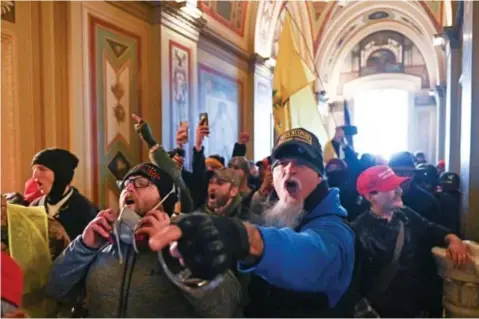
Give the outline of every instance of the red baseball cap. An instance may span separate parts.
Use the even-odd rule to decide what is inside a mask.
[[[409,179],[409,178],[397,176],[391,168],[382,164],[381,166],[374,166],[367,169],[358,177],[357,184],[357,189],[359,193],[363,196],[375,191],[378,192],[388,192],[393,190],[400,186],[403,182]]]
[[[9,302],[15,306],[20,307],[22,299],[23,293],[23,273],[21,269],[17,263],[5,252],[1,252],[1,299],[5,300]]]
[[[437,163],[437,168],[439,168],[444,169],[445,167],[445,161],[443,160],[439,160],[438,165]]]

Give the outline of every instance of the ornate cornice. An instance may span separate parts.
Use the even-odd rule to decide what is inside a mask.
[[[273,75],[274,69],[271,65],[268,65],[266,61],[269,59],[265,58],[260,55],[256,53],[254,53],[250,58],[249,62],[250,68],[250,70],[254,72],[262,75],[267,77],[271,77]]]
[[[223,39],[214,33],[203,29],[200,35],[200,39],[198,43],[198,48],[208,52],[217,57],[233,65],[235,65],[246,71],[250,71],[250,62],[251,56],[249,55],[243,50],[230,42]]]
[[[123,10],[136,17],[152,25],[154,21],[153,18],[153,6],[149,2],[145,1],[105,1],[108,3],[118,8]]]
[[[174,1],[163,1],[159,2],[155,2],[153,9],[153,23],[157,24],[161,24],[176,32],[177,32],[194,41],[198,41],[200,32],[206,24],[206,20],[202,17],[194,17],[183,10],[181,4]]]
[[[223,48],[240,59],[246,61],[250,60],[250,55],[246,51],[235,44],[227,40],[218,34],[207,26],[201,31],[201,37]]]

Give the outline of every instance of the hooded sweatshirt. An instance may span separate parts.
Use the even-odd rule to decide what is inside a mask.
[[[262,257],[257,264],[252,267],[239,263],[239,271],[250,272],[260,277],[271,286],[292,294],[306,294],[317,293],[324,294],[327,298],[325,307],[330,308],[334,307],[346,291],[351,281],[354,266],[355,254],[355,236],[353,230],[342,220],[347,216],[347,212],[341,207],[339,199],[339,192],[336,188],[326,189],[325,197],[308,210],[304,218],[297,229],[268,227],[258,226],[264,242],[264,249]],[[320,316],[322,313],[312,313],[318,309],[291,309],[295,307],[300,308],[299,303],[287,304],[288,299],[283,292],[274,295],[281,298],[281,302],[268,300],[274,294],[270,293],[261,300],[259,306],[262,310],[251,315],[256,316],[260,313],[273,311],[277,316]],[[316,303],[312,301],[309,305]]]
[[[87,297],[86,304],[89,317],[210,317],[231,317],[237,311],[241,294],[241,289],[238,282],[229,271],[225,276],[225,280],[211,291],[207,292],[202,297],[195,297],[175,286],[165,274],[160,264],[156,253],[150,251],[135,253],[131,245],[123,243],[108,244],[97,250],[86,247],[79,236],[70,245],[55,261],[52,267],[46,293],[60,301],[67,302],[78,298],[79,291],[85,288]],[[118,248],[125,257],[123,263],[119,263]],[[171,270],[176,273],[175,264],[171,264]],[[165,260],[169,257],[169,253],[164,252]]]

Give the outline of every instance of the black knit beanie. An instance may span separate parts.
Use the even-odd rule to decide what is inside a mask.
[[[65,189],[71,182],[74,175],[74,171],[78,164],[79,160],[75,155],[64,149],[54,148],[48,148],[50,149],[45,149],[37,153],[33,158],[32,165],[38,164],[46,167],[53,171],[54,175],[54,182],[51,190],[49,194],[47,194],[47,202],[51,204],[55,204],[59,202],[63,196]]]
[[[121,190],[123,187],[123,185],[128,178],[132,176],[142,176],[148,179],[152,183],[156,186],[162,199],[170,193],[173,188],[174,184],[172,177],[163,170],[151,163],[143,163],[134,167],[125,175],[120,186]],[[171,216],[174,211],[174,205],[178,200],[178,196],[176,192],[168,197],[162,205],[166,213]]]

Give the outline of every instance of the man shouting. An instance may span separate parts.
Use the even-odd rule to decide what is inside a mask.
[[[272,154],[273,185],[279,199],[272,207],[264,209],[261,227],[234,218],[209,216],[205,214],[187,214],[175,224],[165,225],[163,230],[150,238],[149,245],[154,250],[159,250],[177,240],[173,254],[179,256],[195,276],[208,279],[226,270],[230,262],[237,260],[239,271],[253,273],[249,293],[250,301],[244,310],[246,317],[318,317],[339,315],[334,308],[346,291],[351,281],[355,259],[354,248],[355,237],[353,231],[343,220],[348,215],[340,205],[338,190],[329,188],[323,177],[324,168],[321,146],[316,136],[301,128],[291,130],[280,136]]]
[[[164,228],[163,223],[169,224],[169,218],[172,214],[177,197],[172,176],[152,163],[142,163],[131,169],[121,182],[120,207],[124,207],[119,214],[111,209],[101,211],[97,216],[55,261],[51,271],[47,290],[48,294],[60,301],[66,302],[77,295],[80,289],[84,289],[86,293],[86,305],[89,317],[182,317],[231,317],[237,309],[241,292],[239,284],[232,274],[226,275],[225,281],[214,289],[200,296],[194,296],[187,291],[183,291],[172,283],[166,275],[157,259],[157,254],[148,249],[148,238]]]

